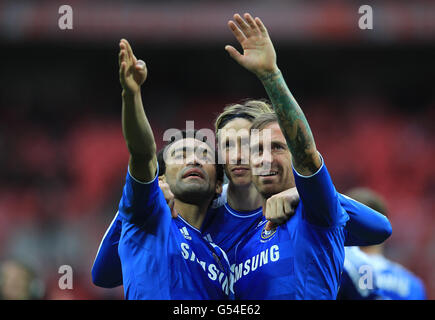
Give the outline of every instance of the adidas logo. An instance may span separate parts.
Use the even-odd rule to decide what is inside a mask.
[[[203,238],[207,241],[211,243],[213,243],[213,241],[211,237],[210,233],[207,233]]]

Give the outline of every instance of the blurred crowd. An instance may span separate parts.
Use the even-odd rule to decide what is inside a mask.
[[[42,127],[22,118],[13,110],[2,112],[1,127],[4,131],[1,136],[0,197],[0,251],[2,259],[1,276],[2,298],[91,299],[122,298],[122,288],[111,290],[99,289],[91,284],[90,271],[100,240],[116,211],[125,175],[128,156],[122,135],[120,117],[94,118],[71,122],[54,136],[49,127]],[[434,208],[435,170],[431,164],[435,151],[432,146],[435,135],[430,119],[434,119],[433,114],[421,113],[410,115],[395,112],[378,100],[364,101],[352,100],[352,109],[338,108],[322,99],[304,103],[318,146],[327,162],[337,188],[342,192],[353,186],[367,186],[377,191],[387,199],[394,234],[387,242],[387,256],[403,264],[423,279],[428,287],[429,297],[434,297],[434,277],[431,271],[435,257]],[[59,266],[67,264],[73,268],[74,290],[59,290]],[[219,112],[218,106],[206,113],[199,111],[205,107],[199,104],[190,106],[184,113],[195,115],[193,119],[201,117],[195,124],[201,126],[205,121],[211,128],[209,115]],[[154,127],[156,138],[162,145],[161,134],[166,128]]]

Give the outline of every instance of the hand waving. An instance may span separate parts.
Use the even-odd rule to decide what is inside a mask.
[[[130,45],[127,40],[121,39],[119,45],[120,49],[119,56],[119,70],[120,82],[122,87],[126,93],[131,94],[136,93],[140,91],[140,86],[143,84],[147,77],[147,69],[144,61],[140,60],[137,60],[133,53]]]
[[[250,14],[246,13],[244,15],[245,21],[238,13],[233,16],[236,23],[231,20],[227,23],[229,27],[238,41],[241,45],[243,49],[243,55],[238,52],[234,47],[228,45],[224,48],[230,55],[236,61],[245,68],[260,77],[272,73],[277,72],[278,68],[276,64],[276,54],[272,42],[264,25],[258,17],[254,20]]]

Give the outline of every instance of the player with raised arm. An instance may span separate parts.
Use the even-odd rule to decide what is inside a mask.
[[[238,14],[234,14],[234,20],[227,23],[243,49],[242,55],[233,46],[225,46],[228,53],[242,66],[253,73],[261,80],[277,114],[265,114],[258,117],[251,126],[252,130],[258,130],[259,135],[254,135],[251,130],[251,168],[253,169],[253,181],[264,202],[273,195],[296,185],[301,200],[293,217],[284,224],[272,230],[266,230],[264,218],[238,245],[235,253],[236,263],[234,274],[234,290],[236,299],[336,299],[344,260],[345,225],[349,217],[339,202],[337,193],[322,158],[317,150],[309,125],[301,109],[291,94],[276,63],[276,54],[268,33],[261,20],[245,13],[244,19]],[[265,164],[271,169],[262,169]],[[268,132],[270,139],[265,139]]]
[[[207,238],[211,239],[227,253],[230,263],[234,264],[234,247],[242,239],[246,232],[259,222],[263,213],[269,223],[279,224],[285,222],[293,213],[299,201],[299,197],[295,188],[290,188],[267,199],[265,207],[262,209],[262,199],[252,182],[250,166],[242,161],[242,133],[249,134],[249,129],[254,119],[261,114],[274,112],[267,101],[253,100],[247,100],[240,103],[227,106],[217,118],[215,123],[216,133],[225,157],[224,169],[229,182],[224,188],[222,195],[214,204],[216,209],[209,212],[201,229]],[[382,215],[358,202],[339,194],[340,202],[350,217],[346,229],[346,245],[356,245],[375,244],[383,241],[391,234],[391,227],[387,219]],[[104,236],[97,254],[92,271],[93,280],[96,285],[108,288],[112,288],[122,284],[122,273],[117,249],[121,230],[121,220],[117,214]],[[173,195],[163,175],[159,177],[159,185],[163,188],[169,207],[173,202]],[[235,162],[231,164],[230,154],[235,150]],[[224,138],[221,131],[229,133]],[[266,208],[270,208],[265,212],[261,210]],[[158,162],[164,165],[163,159]]]
[[[261,220],[262,212],[262,198],[252,183],[249,164],[241,163],[241,137],[234,135],[223,141],[222,148],[226,157],[225,171],[229,181],[219,202],[221,206],[212,213],[208,214],[201,231],[227,252],[232,263],[235,245],[246,233],[253,226]],[[387,219],[378,213],[359,203],[339,195],[340,202],[351,218],[346,227],[346,245],[359,245],[381,243],[391,234],[391,227]],[[121,231],[121,222],[117,214],[104,236],[96,256],[92,270],[92,277],[95,284],[103,287],[112,288],[122,284],[122,277],[119,258],[117,250],[119,238]],[[260,114],[273,111],[267,101],[247,100],[242,103],[228,106],[217,119],[215,125],[217,137],[222,137],[218,131],[248,129],[253,121]],[[263,208],[268,208],[265,213],[266,218],[276,224],[282,223],[291,216],[298,201],[298,195],[294,188],[290,188],[267,199]],[[236,154],[236,163],[230,164],[228,155],[234,147],[239,150]],[[269,229],[270,221],[265,228]]]
[[[208,208],[216,193],[220,193],[223,175],[219,176],[214,157],[214,142],[211,146],[201,140],[187,136],[180,136],[167,146],[166,153],[171,161],[165,165],[166,178],[174,194],[174,207],[178,214],[177,218],[173,219],[162,192],[158,185],[158,166],[155,143],[151,128],[144,111],[141,96],[141,86],[147,78],[147,69],[144,62],[136,59],[128,42],[122,38],[120,43],[119,64],[119,75],[122,88],[122,124],[124,136],[130,155],[127,177],[119,207],[119,215],[122,221],[122,229],[118,247],[122,271],[124,290],[126,299],[227,299],[229,292],[228,280],[230,274],[228,260],[223,250],[205,239],[199,230],[203,222]]]

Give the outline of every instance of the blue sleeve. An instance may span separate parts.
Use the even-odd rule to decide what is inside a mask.
[[[344,195],[338,193],[338,198],[341,205],[347,213],[349,217],[349,221],[345,225],[346,237],[345,246],[366,246],[379,244],[386,240],[392,234],[392,228],[390,222],[385,216],[363,204]]]
[[[151,222],[158,223],[158,221],[161,217],[157,216],[163,211],[160,210],[162,206],[161,193],[162,193],[158,184],[158,172],[159,168],[157,168],[157,172],[153,180],[149,182],[141,182],[132,177],[128,169],[122,196],[119,205],[119,214],[122,219],[130,223],[141,226],[149,221]],[[163,202],[165,206],[167,202]]]
[[[338,199],[338,194],[333,184],[328,171],[321,157],[322,164],[318,171],[314,174],[310,176],[301,176],[293,167],[293,171],[296,185],[303,207],[303,219],[312,224],[323,227],[327,227],[344,226],[349,218],[344,209],[342,208]]]
[[[420,278],[414,277],[414,278],[412,282],[409,298],[407,299],[412,300],[426,300],[427,298],[425,286]]]
[[[118,245],[120,238],[122,227],[122,222],[119,216],[119,213],[117,213],[105,234],[98,250],[92,269],[92,281],[97,286],[105,288],[113,288],[123,284],[121,264],[118,253]]]

